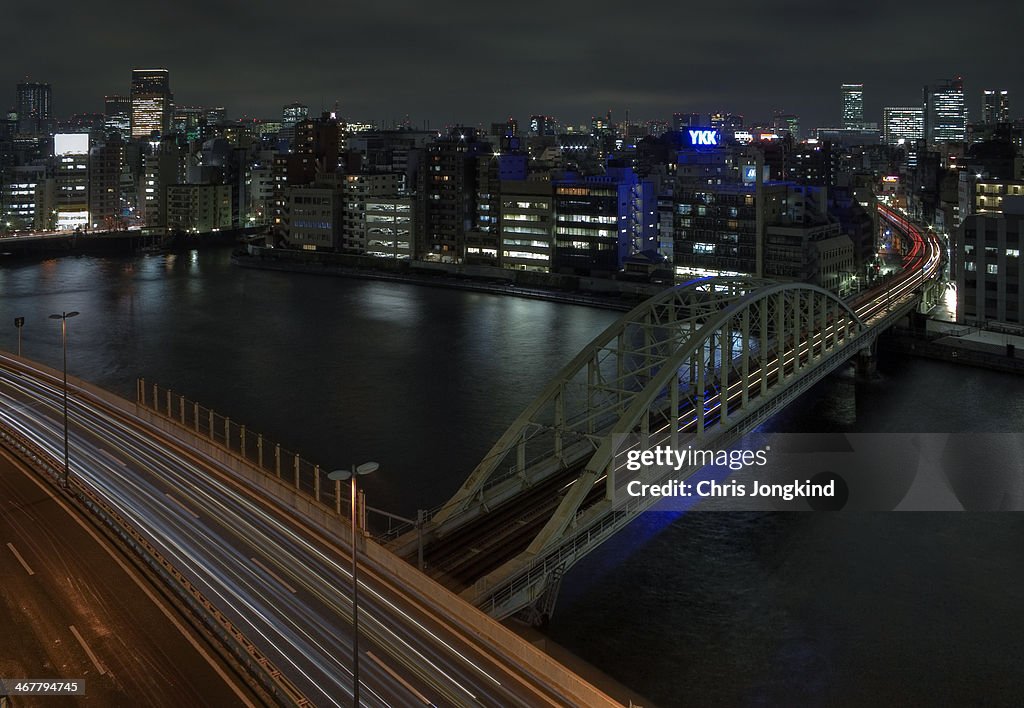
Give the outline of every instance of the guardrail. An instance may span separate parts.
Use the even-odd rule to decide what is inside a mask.
[[[335,510],[338,516],[349,517],[344,512],[351,508],[350,485],[327,479],[328,470],[237,422],[180,394],[139,377],[136,389],[136,401],[139,406],[156,414],[161,418],[211,443],[265,474],[287,484],[297,493],[316,503]],[[375,507],[364,506],[361,511],[383,521],[384,530],[368,526],[364,517],[362,527],[371,529],[370,535],[377,539],[393,538],[395,528],[415,528],[415,522]]]
[[[311,704],[301,691],[224,615],[214,606],[196,586],[183,575],[113,507],[75,476],[68,480],[68,493],[90,511],[103,526],[133,552],[135,558],[153,572],[189,611],[192,617],[217,638],[221,646],[282,706],[307,706]],[[41,447],[16,431],[0,425],[0,441],[34,470],[54,485],[61,485],[63,466]]]

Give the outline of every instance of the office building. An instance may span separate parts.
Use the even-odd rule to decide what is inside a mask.
[[[923,93],[923,125],[925,138],[930,146],[942,143],[961,143],[966,140],[967,118],[967,110],[964,96],[962,79],[959,77],[934,84],[925,85]]]
[[[173,109],[173,97],[169,85],[169,73],[168,69],[134,69],[132,73],[131,94],[131,137],[137,139],[145,139],[155,133],[161,136],[171,133]]]
[[[551,269],[554,244],[554,203],[551,180],[538,176],[532,179],[503,180],[501,184],[500,237],[501,251],[500,260],[502,267],[509,269],[547,272]]]
[[[342,230],[343,208],[343,196],[336,181],[326,179],[309,185],[288,186],[283,192],[285,206],[282,214],[284,239],[289,247],[315,251],[339,251]]]
[[[47,176],[47,167],[43,165],[28,165],[14,167],[4,173],[4,179],[0,180],[0,232],[53,230],[55,226],[56,194],[56,180]]]
[[[105,108],[104,115],[104,129],[107,134],[117,134],[126,143],[131,137],[131,126],[132,106],[130,97],[118,95],[110,95],[105,97],[104,104]]]
[[[957,288],[957,321],[963,324],[974,325],[989,322],[1024,324],[1024,270],[1024,261],[1021,257],[1021,250],[1024,246],[1024,234],[1022,230],[1024,215],[1024,197],[1017,197],[1010,209],[1001,214],[977,214],[967,217],[953,234],[953,267]]]
[[[842,127],[857,129],[863,127],[864,123],[863,90],[863,83],[845,83],[841,85],[842,105]]]
[[[69,230],[89,227],[89,197],[88,193],[89,179],[89,136],[85,134],[59,134],[54,135],[54,156],[56,163],[57,214],[56,225],[57,230]]]
[[[17,83],[16,92],[16,103],[15,107],[18,123],[18,132],[24,135],[36,135],[47,134],[52,131],[52,92],[50,84],[33,82]]]
[[[167,229],[172,232],[191,233],[207,233],[230,229],[232,225],[232,186],[224,184],[174,184],[166,186]]]
[[[185,164],[173,135],[150,144],[150,152],[143,157],[143,171],[140,189],[138,195],[139,216],[143,219],[146,227],[154,233],[161,233],[167,222],[167,186],[184,182]]]
[[[758,148],[721,147],[704,151],[684,149],[678,153],[675,183],[673,187],[673,255],[677,276],[749,274],[759,276],[764,274],[764,241],[766,184],[764,156]]]
[[[105,143],[93,146],[89,153],[89,209],[90,228],[100,230],[113,230],[121,228],[125,225],[123,215],[124,211],[121,192],[121,179],[125,156],[124,145],[121,141],[119,135],[115,134],[113,138]]]
[[[911,106],[907,107],[883,107],[882,141],[888,145],[913,145],[918,140],[924,137],[923,108]]]
[[[554,195],[555,240],[552,264],[552,271],[565,274],[604,277],[620,272],[626,258],[635,253],[656,249],[657,205],[652,182],[639,179],[631,167],[607,167],[605,174],[585,177],[569,173],[552,180]]]
[[[991,124],[1006,123],[1010,122],[1009,106],[1007,90],[997,90],[987,89],[983,91],[982,114],[982,122],[986,124]]]

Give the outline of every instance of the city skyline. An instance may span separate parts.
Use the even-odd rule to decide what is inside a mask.
[[[180,13],[119,3],[84,18],[57,8],[20,7],[0,35],[17,61],[8,64],[0,77],[9,87],[26,80],[51,84],[55,116],[102,111],[104,95],[128,93],[132,68],[164,67],[171,72],[176,104],[226,106],[229,117],[279,118],[283,105],[299,100],[315,112],[337,106],[341,117],[387,125],[408,119],[413,126],[438,128],[450,123],[485,124],[511,116],[523,123],[533,114],[554,115],[564,125],[578,125],[610,110],[616,120],[669,120],[673,112],[737,111],[750,121],[769,120],[774,112],[798,114],[804,127],[841,124],[840,84],[863,83],[865,120],[880,123],[882,107],[919,103],[923,84],[962,75],[971,120],[980,120],[983,89],[1008,89],[1012,115],[1022,82],[1012,56],[1014,22],[987,23],[984,33],[957,34],[953,52],[950,38],[961,29],[953,3],[910,2],[888,10],[834,8],[814,16],[808,3],[785,2],[772,13],[744,2],[728,18],[702,17],[700,12],[661,4],[645,13],[624,14],[612,3],[600,3],[588,13],[526,2],[512,11],[490,14],[463,3],[448,3],[433,12],[408,3],[340,10],[301,3],[285,16],[257,6],[238,17],[187,2]],[[1010,16],[999,3],[981,2],[979,16],[988,10]],[[47,42],[43,44],[25,27],[45,27]],[[178,20],[188,30],[167,31]],[[15,101],[12,90],[4,109]]]

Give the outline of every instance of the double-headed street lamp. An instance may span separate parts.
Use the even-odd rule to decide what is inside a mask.
[[[79,315],[77,311],[59,313],[49,315],[50,319],[60,319],[62,324],[63,368],[63,408],[64,430],[64,463],[63,486],[66,490],[68,486],[69,464],[68,407],[67,359],[67,319]]]
[[[379,464],[375,462],[366,462],[358,466],[353,466],[352,470],[334,470],[327,475],[329,479],[337,482],[351,480],[351,524],[352,546],[351,556],[352,600],[353,652],[353,706],[359,707],[359,665],[358,642],[358,612],[357,603],[358,593],[357,570],[358,537],[357,510],[357,477],[375,472],[379,468]],[[337,486],[334,493],[338,493]]]

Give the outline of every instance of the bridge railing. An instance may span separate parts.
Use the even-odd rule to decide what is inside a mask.
[[[239,458],[250,466],[285,483],[298,493],[317,503],[332,509],[340,516],[348,517],[351,506],[350,486],[326,478],[330,471],[252,430],[245,425],[176,392],[140,378],[137,382],[137,404]],[[376,538],[383,534],[389,537],[393,529],[406,522],[383,510],[368,506],[365,511],[373,516],[372,535]],[[382,525],[385,531],[377,530]]]
[[[514,603],[516,596],[535,587],[530,600],[536,599],[543,590],[542,584],[558,569],[564,570],[598,546],[656,502],[655,498],[629,497],[611,508],[599,518],[575,531],[571,536],[548,552],[532,560],[528,565],[497,585],[488,587],[485,581],[479,581],[474,589],[476,594],[474,602],[480,609],[499,619],[514,613],[521,605]],[[743,433],[766,421],[792,400],[812,387],[824,374],[820,376],[808,376],[795,381],[793,385],[758,408],[744,423],[729,430],[716,440],[717,445],[728,445],[741,437]],[[865,347],[876,335],[876,331],[866,330],[853,338],[839,350],[831,354],[822,364],[822,371],[830,371],[848,359],[851,353]],[[892,311],[878,325],[893,321],[904,315]]]

